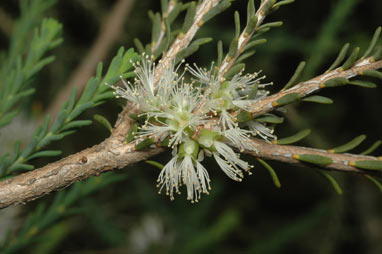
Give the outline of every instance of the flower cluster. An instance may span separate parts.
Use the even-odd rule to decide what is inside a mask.
[[[187,199],[197,203],[202,193],[208,193],[210,189],[210,178],[206,169],[201,163],[206,155],[213,157],[225,174],[235,181],[241,181],[244,172],[250,172],[251,166],[240,158],[233,148],[241,150],[247,149],[257,151],[249,137],[258,135],[266,139],[275,138],[272,129],[262,123],[251,120],[239,124],[236,117],[239,112],[244,111],[252,104],[267,95],[267,92],[261,89],[268,84],[259,84],[264,77],[258,77],[258,73],[243,75],[239,73],[229,80],[225,80],[217,75],[213,64],[209,70],[198,68],[195,64],[193,67],[186,65],[183,72],[179,72],[180,66],[172,66],[164,71],[157,82],[155,82],[155,63],[147,56],[143,56],[141,62],[135,64],[136,78],[133,83],[123,81],[124,87],[113,87],[117,96],[127,99],[137,105],[145,119],[137,134],[137,140],[152,138],[157,141],[167,141],[168,146],[173,149],[173,157],[163,168],[158,178],[159,193],[164,189],[172,200],[175,193],[180,193],[180,186],[185,184],[187,191]],[[185,73],[192,75],[191,82],[185,82]],[[254,95],[249,96],[254,89],[258,92]]]

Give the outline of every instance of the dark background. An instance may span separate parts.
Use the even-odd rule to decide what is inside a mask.
[[[275,188],[266,170],[250,158],[244,157],[255,165],[254,174],[245,178],[241,183],[234,182],[225,176],[211,160],[207,164],[212,181],[212,190],[210,196],[204,196],[198,204],[190,204],[182,194],[171,203],[166,195],[157,195],[156,180],[159,170],[144,163],[118,171],[114,174],[127,174],[127,180],[110,186],[76,204],[85,212],[64,218],[61,223],[66,226],[66,233],[53,248],[55,253],[382,253],[382,197],[376,186],[362,176],[336,173],[332,174],[339,182],[344,192],[342,196],[337,195],[325,179],[313,169],[293,167],[278,163],[271,163],[277,172],[282,185],[281,189]],[[351,42],[351,47],[360,46],[362,52],[366,49],[375,29],[382,24],[382,1],[341,0],[301,1],[280,8],[265,21],[283,21],[283,27],[273,29],[264,35],[268,42],[256,48],[257,53],[246,62],[248,73],[262,70],[267,76],[266,82],[273,81],[272,91],[276,92],[288,81],[300,61],[307,60],[307,67],[304,78],[308,80],[328,68],[345,42]],[[285,137],[305,128],[312,128],[312,134],[299,145],[328,149],[342,144],[361,134],[366,134],[369,138],[353,152],[361,152],[369,147],[373,142],[382,138],[382,81],[377,81],[377,89],[368,89],[356,87],[335,88],[326,90],[319,94],[332,98],[335,103],[331,105],[300,103],[288,108],[285,123],[276,128],[277,137]],[[33,84],[39,89],[32,99],[25,104],[25,115],[38,117],[51,105],[53,96],[60,91],[71,74],[82,60],[99,32],[99,28],[115,1],[101,0],[60,0],[48,13],[64,24],[64,43],[54,51],[57,60],[42,71]],[[225,51],[234,35],[233,10],[239,10],[244,25],[247,1],[237,0],[227,11],[208,23],[198,32],[197,37],[213,36],[214,41],[201,47],[199,52],[186,60],[191,63],[195,62],[200,66],[209,66],[211,61],[216,59],[216,41],[223,40]],[[133,47],[132,39],[136,37],[147,44],[151,37],[151,23],[147,15],[148,10],[160,11],[160,1],[136,1],[125,23],[125,30],[103,63],[108,64],[121,45],[127,48]],[[64,151],[63,157],[98,143],[108,136],[107,130],[95,122],[55,145]],[[82,119],[90,119],[94,113],[102,114],[113,124],[121,108],[115,100],[83,115]],[[18,1],[1,0],[0,9],[14,19],[18,16]],[[9,35],[3,29],[0,33],[0,49],[7,49]],[[23,208],[20,219],[35,207],[37,201]],[[168,152],[153,159],[166,163],[171,156]],[[35,166],[46,164],[48,160],[35,160]],[[48,204],[54,194],[44,199]],[[380,156],[382,151],[380,147],[375,154]],[[337,18],[330,18],[337,12]],[[41,241],[32,248],[37,248]]]

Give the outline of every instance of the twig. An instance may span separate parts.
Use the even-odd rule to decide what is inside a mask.
[[[373,62],[371,57],[363,60],[358,61],[353,67],[345,71],[342,71],[338,68],[330,72],[326,73],[304,82],[302,82],[291,88],[287,90],[279,92],[273,95],[265,97],[264,99],[257,101],[247,110],[255,117],[274,110],[279,107],[275,102],[284,96],[290,94],[294,93],[298,93],[301,97],[301,98],[311,94],[321,89],[320,85],[321,85],[326,81],[335,78],[343,77],[344,78],[350,78],[358,75],[366,70],[373,70],[382,68],[382,60]]]
[[[120,114],[112,136],[99,144],[58,161],[27,173],[22,174],[10,179],[0,182],[0,209],[15,204],[21,204],[38,198],[56,190],[64,188],[76,182],[104,172],[127,166],[136,163],[161,152],[164,149],[154,149],[143,151],[136,151],[134,143],[126,144],[124,141],[126,136],[125,133],[129,130],[131,121],[128,117],[130,110],[125,110]]]
[[[161,20],[161,29],[158,40],[155,44],[156,45],[152,45],[151,53],[154,54],[154,53],[157,49],[161,43],[165,36],[166,31],[166,27],[165,23],[166,15],[171,12],[176,5],[176,1],[173,0],[169,2],[167,9],[163,14]]]
[[[368,156],[345,153],[341,153],[337,154],[331,153],[325,150],[302,147],[287,145],[280,145],[269,143],[255,138],[251,140],[258,149],[257,152],[245,150],[244,153],[252,155],[252,156],[268,160],[272,160],[281,162],[303,166],[307,167],[307,164],[301,162],[293,158],[293,155],[311,154],[323,156],[328,157],[333,160],[334,163],[327,166],[322,166],[322,169],[331,170],[342,172],[348,172],[362,174],[371,174],[379,176],[382,176],[382,173],[379,171],[369,171],[356,168],[348,165],[351,162],[366,160],[378,160],[378,158],[372,156]],[[314,166],[313,164],[309,164],[310,166]]]
[[[135,151],[135,143],[123,144],[124,136],[117,132],[113,132],[114,135],[100,144],[65,158],[57,162],[49,164],[41,168],[15,177],[6,181],[0,182],[0,208],[4,208],[11,205],[18,204],[22,204],[38,198],[51,192],[68,186],[76,182],[104,172],[123,167],[136,163],[164,151],[164,149],[159,148],[142,151]],[[274,160],[296,165],[307,166],[292,157],[295,154],[313,154],[325,156],[332,159],[334,163],[328,166],[324,166],[323,169],[362,174],[377,175],[381,176],[381,172],[368,171],[349,166],[347,163],[362,160],[378,160],[376,157],[350,154],[331,154],[324,150],[293,146],[288,146],[272,144],[258,139],[253,139],[253,143],[258,148],[258,152],[248,151],[243,152],[253,156],[269,160]],[[122,113],[116,130],[124,132],[130,127],[126,118],[129,112],[127,111]]]
[[[162,74],[164,68],[167,68],[179,52],[188,46],[191,41],[194,37],[196,33],[199,29],[202,23],[200,22],[205,15],[210,10],[219,3],[220,0],[204,0],[198,7],[193,23],[189,29],[186,34],[179,34],[169,49],[163,56],[161,60],[157,66],[155,72],[155,79],[157,82]]]
[[[106,20],[103,24],[97,37],[90,50],[81,63],[73,73],[64,87],[61,91],[57,93],[57,98],[51,101],[54,103],[46,110],[46,113],[51,115],[54,118],[59,111],[61,106],[69,97],[71,92],[74,87],[78,87],[77,91],[82,91],[90,77],[94,74],[98,63],[106,58],[108,52],[111,48],[116,40],[123,34],[123,24],[127,17],[135,1],[136,0],[120,0],[115,3]]]
[[[257,22],[255,28],[251,34],[247,34],[245,27],[242,33],[240,35],[238,41],[237,51],[233,57],[226,56],[222,62],[219,68],[219,76],[220,78],[224,76],[227,71],[233,66],[236,61],[236,59],[240,56],[244,49],[244,48],[247,44],[256,30],[262,23],[265,19],[266,15],[264,11],[265,6],[269,5],[270,0],[264,0],[266,1],[262,1],[262,3],[256,13],[255,16],[257,16]]]

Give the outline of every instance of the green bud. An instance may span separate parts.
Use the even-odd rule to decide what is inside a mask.
[[[185,157],[187,155],[191,156],[193,159],[197,159],[197,157],[199,150],[199,143],[193,140],[188,140],[184,143],[183,143],[180,145],[178,154],[180,157],[181,158]]]
[[[221,138],[221,136],[217,133],[213,131],[206,129],[204,129],[200,131],[198,139],[198,142],[202,147],[207,148],[211,148],[215,140],[217,140]]]

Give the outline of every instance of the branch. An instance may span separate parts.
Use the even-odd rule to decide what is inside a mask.
[[[163,69],[169,66],[179,52],[188,46],[191,41],[194,37],[196,33],[202,25],[202,19],[212,8],[218,4],[220,0],[204,0],[198,7],[193,23],[189,29],[186,34],[180,33],[175,40],[167,52],[163,56],[155,70],[155,80],[157,81],[161,75],[163,71]]]
[[[382,157],[377,158],[372,156],[358,155],[346,153],[340,154],[329,153],[329,152],[325,150],[302,147],[287,145],[280,145],[274,144],[261,140],[253,138],[252,140],[254,144],[258,149],[257,152],[246,150],[244,153],[260,158],[267,160],[272,160],[305,167],[309,166],[311,167],[315,165],[311,164],[307,164],[293,158],[294,155],[311,154],[327,157],[333,160],[332,164],[325,166],[319,167],[326,170],[332,170],[347,173],[347,172],[360,174],[365,175],[365,174],[378,176],[382,177],[382,172],[378,171],[370,171],[357,168],[349,165],[353,162],[357,161],[368,160],[382,160]]]
[[[268,7],[269,7],[270,3],[273,0],[266,0],[261,2],[261,4],[255,15],[257,18],[257,22],[255,27],[251,33],[249,34],[245,31],[248,29],[244,28],[238,39],[238,43],[237,50],[234,56],[232,57],[226,56],[220,66],[219,69],[218,74],[219,72],[219,77],[223,77],[226,73],[235,63],[237,59],[241,54],[244,50],[244,48],[247,44],[257,29],[263,22],[266,16],[266,12],[263,10]]]
[[[154,149],[143,151],[135,151],[135,143],[124,144],[125,134],[130,127],[131,120],[127,119],[130,111],[124,110],[120,115],[112,136],[99,144],[58,161],[27,173],[22,174],[10,179],[0,182],[0,209],[15,204],[23,204],[48,194],[53,191],[64,188],[76,182],[104,172],[127,166],[136,163],[161,152],[164,149]]]
[[[165,13],[163,13],[161,20],[161,26],[160,24],[161,29],[160,32],[159,37],[155,45],[152,45],[151,54],[154,55],[154,53],[158,48],[165,37],[166,31],[166,27],[165,20],[168,14],[169,13],[173,10],[176,5],[176,1],[169,1],[168,6],[166,11],[165,9]]]
[[[139,162],[164,151],[164,149],[159,148],[140,151],[135,151],[135,143],[126,144],[122,142],[125,138],[124,131],[130,127],[127,117],[129,111],[125,111],[120,114],[120,118],[114,131],[112,136],[100,144],[65,158],[57,162],[49,164],[41,168],[15,177],[11,179],[0,182],[0,209],[15,204],[23,204],[70,185],[76,182],[116,168],[122,168]],[[364,170],[349,166],[350,162],[365,160],[379,160],[375,157],[350,154],[332,154],[324,150],[293,146],[272,144],[258,139],[253,139],[253,144],[259,148],[257,152],[245,150],[244,153],[260,158],[268,160],[273,160],[291,164],[303,166],[311,169],[311,166],[294,159],[292,155],[311,154],[319,155],[331,158],[335,163],[325,166],[321,169],[372,175],[381,176],[381,172]]]
[[[261,115],[274,110],[279,107],[277,101],[286,95],[295,93],[299,94],[301,98],[311,94],[323,88],[323,84],[327,81],[334,78],[346,78],[348,79],[358,75],[362,75],[362,72],[369,70],[374,70],[382,68],[382,60],[374,62],[372,61],[372,57],[366,59],[362,59],[355,63],[355,65],[349,69],[344,71],[341,70],[341,67],[329,72],[323,74],[307,81],[300,83],[293,87],[270,96],[268,96],[261,100],[255,102],[248,110],[252,115],[254,117]]]

